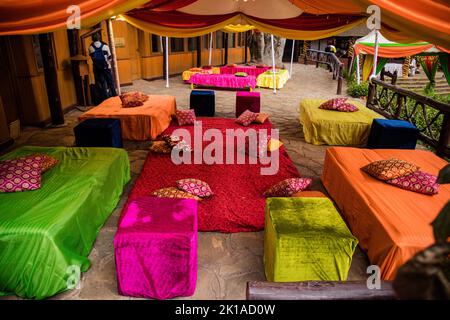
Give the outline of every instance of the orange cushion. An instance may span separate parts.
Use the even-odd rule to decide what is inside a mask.
[[[259,113],[257,117],[256,118],[255,122],[263,124],[269,117],[269,114],[265,113]]]

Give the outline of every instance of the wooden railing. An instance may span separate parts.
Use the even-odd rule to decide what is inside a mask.
[[[401,119],[406,120],[416,125],[420,132],[419,138],[431,147],[435,148],[437,155],[449,157],[450,153],[449,145],[450,143],[450,104],[440,102],[419,94],[382,81],[378,79],[372,79],[369,83],[369,91],[367,99],[367,107],[390,119]]]
[[[312,49],[308,49],[304,58],[304,63],[306,64],[311,61],[316,63],[316,69],[321,64],[325,64],[330,72],[332,72],[333,80],[338,80],[337,90],[337,94],[342,94],[343,73],[344,65],[334,53],[328,52]]]

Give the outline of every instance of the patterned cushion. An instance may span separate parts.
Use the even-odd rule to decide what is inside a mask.
[[[266,197],[289,197],[295,193],[302,191],[308,188],[312,181],[312,179],[308,178],[290,178],[282,181],[273,186],[266,191],[262,194]]]
[[[159,189],[151,193],[151,195],[162,198],[176,198],[193,199],[199,201],[201,200],[201,198],[180,190],[174,187],[167,187],[169,188],[165,188]]]
[[[391,158],[391,159],[375,161],[360,169],[378,179],[383,181],[395,179],[404,176],[411,174],[417,171],[420,168],[412,164],[407,162],[399,159]]]
[[[142,106],[148,99],[148,95],[142,93],[137,91],[132,91],[120,95],[120,98],[122,102],[122,107],[126,108]]]
[[[337,111],[346,112],[355,112],[359,110],[357,107],[347,102],[340,104],[337,109]]]
[[[172,148],[178,144],[181,140],[179,136],[173,135],[162,135],[161,138],[164,141],[168,144],[170,148]]]
[[[150,147],[150,151],[155,153],[159,153],[166,154],[171,153],[172,148],[169,146],[167,142],[163,141],[154,141]]]
[[[257,115],[257,119],[256,117],[255,122],[263,124],[269,117],[269,114],[265,113],[260,113]]]
[[[42,157],[43,159],[41,173],[44,173],[56,166],[59,162],[59,160],[50,156],[46,154],[42,154],[38,153],[40,154],[34,154],[30,156],[33,157]]]
[[[213,193],[210,187],[206,182],[196,179],[183,179],[176,181],[177,187],[181,190],[193,195],[203,198],[209,197],[213,195]]]
[[[237,67],[237,64],[231,63],[233,64],[227,64],[227,67]]]
[[[235,122],[244,126],[247,126],[256,120],[258,113],[256,113],[252,112],[247,109],[237,118]]]
[[[329,110],[336,110],[345,103],[346,103],[347,98],[334,98],[336,99],[331,99],[323,103],[319,106],[320,109]]]
[[[419,170],[411,174],[390,180],[386,181],[388,183],[399,187],[408,190],[429,195],[437,194],[438,192],[439,184],[435,181],[437,181],[437,177],[431,174],[426,173]]]
[[[0,162],[0,192],[16,192],[39,189],[41,186],[41,178],[42,164],[45,159],[41,156],[37,155],[33,156],[23,157]]]
[[[267,145],[267,150],[270,152],[274,151],[280,148],[283,144],[281,141],[276,139],[270,138]]]
[[[196,72],[200,72],[204,70],[201,68],[190,68],[189,71]]]
[[[234,75],[237,77],[247,77],[248,75],[247,73],[243,72],[236,72]]]
[[[194,109],[190,109],[188,110],[177,110],[176,113],[177,120],[179,125],[193,125],[196,120],[195,112]]]

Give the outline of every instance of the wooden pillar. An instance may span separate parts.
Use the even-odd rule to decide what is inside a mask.
[[[202,59],[201,52],[202,54],[201,37],[199,36],[195,39],[197,39],[196,48],[197,61],[196,65],[197,67],[201,67],[202,65]]]
[[[119,75],[117,61],[115,46],[114,34],[113,30],[112,21],[113,20],[109,19],[106,22],[107,27],[108,39],[109,44],[112,58],[112,65],[111,63],[113,77],[116,89],[116,92],[119,96],[121,93]]]
[[[166,66],[168,62],[167,59],[165,42],[165,38],[162,45],[163,59],[163,79],[166,80],[167,80],[166,77]]]
[[[54,48],[53,45],[53,34],[49,33],[45,34],[40,34],[39,39],[44,68],[45,84],[46,84],[47,94],[51,117],[52,125],[59,126],[64,124],[64,115],[63,113],[57,75],[57,71]]]
[[[225,60],[224,63],[226,66],[228,63],[228,38],[229,34],[228,33],[224,33],[224,49],[225,47],[224,60]]]
[[[245,36],[244,41],[244,45],[245,43],[244,50],[245,50],[244,53],[244,63],[247,64],[248,58],[248,42],[247,44],[248,35],[249,31],[248,31],[243,34],[244,38]]]

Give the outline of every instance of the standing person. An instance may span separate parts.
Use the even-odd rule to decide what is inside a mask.
[[[327,43],[327,45],[325,49],[325,53],[326,52],[336,53],[337,51],[335,45],[334,47],[334,42],[333,40],[329,40]]]
[[[105,43],[101,41],[100,33],[94,33],[92,36],[92,42],[89,48],[89,53],[92,59],[93,63],[93,67],[96,86],[101,92],[101,101],[109,97],[117,95],[116,92],[111,69],[111,60],[112,58],[109,46]]]

